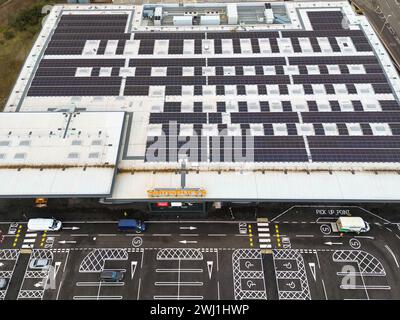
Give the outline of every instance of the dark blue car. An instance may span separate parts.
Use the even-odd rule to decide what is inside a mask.
[[[120,219],[118,225],[118,229],[121,231],[135,231],[136,233],[140,233],[145,231],[146,230],[146,226],[145,223],[139,220],[133,219]]]

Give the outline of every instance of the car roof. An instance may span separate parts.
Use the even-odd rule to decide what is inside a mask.
[[[54,219],[36,218],[34,219],[30,219],[28,222],[28,229],[39,228],[48,228],[52,226],[54,221]]]

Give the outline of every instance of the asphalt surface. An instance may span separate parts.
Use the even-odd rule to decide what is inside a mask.
[[[19,299],[117,300],[122,299],[170,300],[282,299],[296,300],[311,299],[319,300],[356,299],[400,299],[400,248],[400,215],[394,214],[388,219],[361,207],[334,207],[322,206],[294,206],[284,211],[271,213],[270,217],[257,220],[250,214],[248,220],[239,221],[235,220],[148,221],[148,230],[142,234],[118,232],[116,220],[81,221],[64,219],[64,229],[56,233],[27,232],[25,220],[16,221],[16,234],[9,234],[10,221],[0,222],[0,228],[4,236],[0,245],[0,277],[8,279],[8,286],[0,292],[0,299],[12,300]],[[330,223],[342,215],[361,216],[372,225],[368,234],[346,234],[342,236],[329,230]],[[108,283],[99,281],[100,272],[107,269],[123,271],[124,277],[120,282]],[[50,259],[52,268],[48,270],[32,269],[28,265],[35,258]]]
[[[362,9],[370,22],[373,26],[388,50],[400,71],[400,1],[396,0],[351,0],[355,3]]]

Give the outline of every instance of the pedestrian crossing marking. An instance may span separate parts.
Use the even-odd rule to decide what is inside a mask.
[[[257,219],[258,242],[260,249],[270,249],[272,248],[271,239],[271,234],[268,232],[270,231],[269,224],[267,219]]]
[[[270,237],[270,233],[259,233],[259,235],[258,233],[259,237]]]

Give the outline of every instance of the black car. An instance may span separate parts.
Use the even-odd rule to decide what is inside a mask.
[[[100,281],[107,282],[118,282],[122,280],[124,275],[122,271],[106,270],[104,271],[102,271],[100,275]]]

